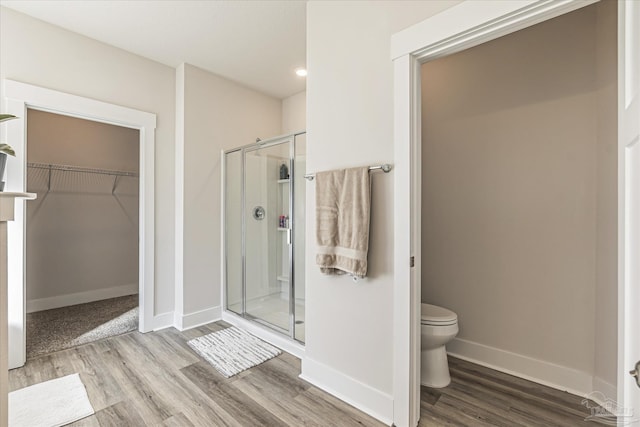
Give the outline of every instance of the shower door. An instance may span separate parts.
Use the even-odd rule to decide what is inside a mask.
[[[303,132],[227,151],[224,155],[224,220],[225,304],[226,310],[274,329],[300,342],[304,342],[305,322],[305,289],[304,282],[306,181],[304,177],[306,170],[306,140]]]
[[[244,164],[244,195],[245,255],[244,275],[245,279],[245,315],[289,335],[291,331],[292,315],[290,307],[292,267],[291,262],[292,237],[290,208],[292,199],[290,174],[291,140],[286,139],[272,144],[245,149]]]

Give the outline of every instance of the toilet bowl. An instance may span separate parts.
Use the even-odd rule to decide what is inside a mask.
[[[451,382],[449,371],[446,349],[445,345],[457,335],[458,331],[458,322],[456,313],[444,308],[437,306],[423,303],[421,306],[421,384],[433,388],[440,388],[445,387]]]

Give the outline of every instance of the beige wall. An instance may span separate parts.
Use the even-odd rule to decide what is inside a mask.
[[[242,86],[188,64],[184,64],[184,111],[181,117],[178,112],[178,121],[184,121],[184,132],[181,143],[184,155],[184,199],[183,306],[175,308],[181,315],[221,306],[220,257],[221,238],[220,234],[221,166],[220,150],[249,144],[259,137],[263,139],[280,134],[282,119],[282,108],[281,101]]]
[[[595,339],[594,376],[608,384],[617,385],[617,285],[617,151],[617,66],[617,12],[614,1],[609,0],[606,5],[599,5],[596,18],[597,88],[597,124],[596,166],[597,170],[596,183],[597,200],[596,229],[596,280],[595,303]],[[594,382],[594,388],[599,389],[598,384]],[[617,399],[614,389],[612,398]]]
[[[307,94],[308,170],[312,172],[331,169],[393,162],[393,67],[390,57],[390,35],[458,3],[457,2],[309,1],[307,8]],[[304,376],[313,365],[315,372],[322,371],[321,385],[385,419],[392,419],[392,414],[379,403],[388,405],[393,391],[393,287],[403,285],[393,283],[393,183],[394,173],[386,174],[373,174],[369,261],[369,277],[356,283],[347,277],[322,276],[315,264],[316,243],[314,239],[307,239],[306,262],[306,351],[302,369]],[[315,186],[311,183],[307,188],[307,236],[315,236]]]
[[[47,170],[27,168],[27,190],[38,193],[38,198],[27,206],[26,275],[28,301],[130,285],[137,289],[138,277],[138,178],[120,177],[114,193],[114,176],[70,172],[52,171],[49,190],[49,174]],[[139,131],[111,125],[33,110],[28,111],[28,123],[27,162],[138,172],[139,168]]]
[[[422,301],[447,307],[458,313],[461,339],[592,374],[596,373],[594,354],[598,357],[598,373],[615,385],[615,373],[602,365],[616,363],[615,339],[598,336],[615,337],[615,229],[615,62],[606,49],[615,50],[614,3],[583,9],[468,50],[427,63],[422,68],[423,172]],[[609,27],[600,21],[605,16]]]
[[[157,114],[155,182],[156,186],[155,202],[156,220],[155,225],[156,265],[155,286],[156,314],[172,311],[174,299],[173,285],[174,281],[174,232],[174,166],[175,70],[171,68],[35,19],[6,8],[0,8],[0,78],[6,78],[145,111]]]

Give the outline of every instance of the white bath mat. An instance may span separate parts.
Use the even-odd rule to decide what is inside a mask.
[[[88,398],[86,390],[78,373],[40,383],[9,393],[9,427],[56,427],[66,425],[95,413],[93,408]]]
[[[215,368],[224,376],[228,378],[281,354],[279,349],[242,330],[235,327],[231,327],[223,330],[205,335],[188,341],[188,345]]]

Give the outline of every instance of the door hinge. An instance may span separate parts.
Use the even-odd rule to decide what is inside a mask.
[[[412,269],[415,265],[415,258],[416,257],[412,256],[410,258],[410,267],[412,267]]]
[[[635,368],[631,371],[629,372],[631,376],[633,376],[635,379],[636,383],[640,388],[640,361],[638,361],[635,366]]]

